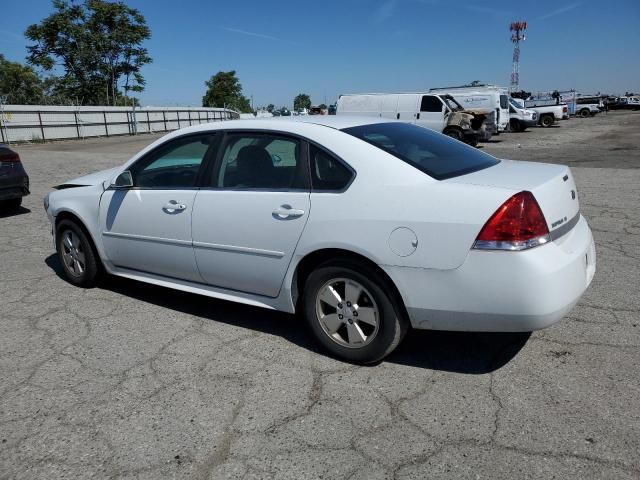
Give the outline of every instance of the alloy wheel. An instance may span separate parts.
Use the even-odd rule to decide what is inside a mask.
[[[79,237],[72,230],[65,230],[62,235],[62,257],[67,270],[72,276],[79,277],[86,271],[86,260],[84,251]]]
[[[316,298],[316,315],[322,329],[326,335],[339,345],[350,348],[361,348],[372,342],[379,330],[380,317],[378,307],[373,297],[365,287],[355,280],[344,278],[336,278],[325,283],[318,291]]]

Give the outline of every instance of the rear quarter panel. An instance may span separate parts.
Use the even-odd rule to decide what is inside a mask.
[[[512,190],[473,185],[463,185],[437,181],[422,172],[382,150],[341,132],[327,129],[313,139],[331,147],[333,151],[356,170],[356,178],[348,189],[341,193],[312,193],[309,220],[300,240],[296,253],[298,259],[309,253],[322,248],[342,248],[362,254],[380,265],[406,266],[447,270],[456,268],[463,263],[480,229],[498,206],[513,194]],[[411,229],[415,233],[418,243],[414,252],[408,256],[402,257],[394,253],[389,246],[390,233],[400,227]]]

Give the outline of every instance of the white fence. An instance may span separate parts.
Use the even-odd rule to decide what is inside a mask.
[[[95,106],[76,107],[72,106],[4,105],[0,111],[0,144],[21,141],[38,141],[105,136],[126,135],[169,131],[192,125],[239,118],[239,113],[224,108],[153,107],[143,108]]]

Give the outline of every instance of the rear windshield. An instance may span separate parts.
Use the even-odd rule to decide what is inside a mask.
[[[495,158],[463,143],[425,128],[405,123],[382,123],[365,125],[347,128],[342,131],[369,143],[395,156],[437,180],[442,180],[481,170],[495,165],[500,162]]]

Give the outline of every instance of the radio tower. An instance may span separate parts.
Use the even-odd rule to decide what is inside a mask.
[[[509,29],[511,33],[511,40],[514,45],[513,56],[511,80],[511,92],[519,91],[519,68],[520,46],[520,41],[524,41],[526,37],[524,32],[527,28],[527,22],[522,21],[511,22]]]

